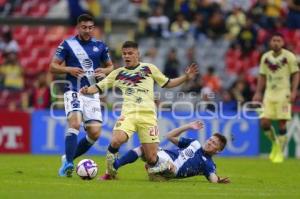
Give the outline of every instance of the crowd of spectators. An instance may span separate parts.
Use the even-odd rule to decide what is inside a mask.
[[[133,0],[131,1],[140,5],[138,15],[139,27],[137,33],[138,40],[147,48],[151,43],[143,41],[152,39],[154,51],[163,52],[162,48],[167,49],[166,53],[158,53],[158,59],[165,59],[165,64],[162,70],[168,76],[172,78],[183,72],[186,65],[192,62],[198,63],[201,72],[197,78],[183,87],[181,91],[193,92],[197,91],[200,95],[196,102],[202,100],[207,92],[213,92],[215,97],[212,101],[218,101],[227,102],[225,106],[229,105],[228,109],[237,108],[237,104],[242,104],[251,100],[256,84],[256,78],[258,74],[258,67],[261,54],[268,49],[268,39],[271,34],[275,32],[279,32],[283,34],[286,40],[286,48],[293,51],[298,57],[300,53],[298,44],[300,27],[299,21],[300,17],[300,1],[296,0],[226,0],[222,1],[216,0],[180,0],[176,1],[154,0],[143,1]],[[145,8],[145,1],[147,4]]]
[[[300,55],[300,46],[295,41],[300,38],[300,0],[167,0],[119,0],[118,5],[125,1],[135,8],[136,26],[134,38],[140,43],[141,54],[143,62],[150,62],[155,64],[170,78],[176,77],[184,72],[184,67],[196,61],[200,68],[200,73],[195,79],[188,82],[180,88],[169,91],[162,89],[158,90],[161,94],[157,101],[161,103],[165,101],[175,102],[180,101],[190,101],[194,104],[202,100],[204,101],[223,102],[223,110],[236,110],[239,105],[251,100],[256,83],[260,55],[267,50],[268,36],[274,32],[280,32],[285,36],[287,48]],[[55,99],[51,97],[49,87],[52,78],[46,71],[29,79],[26,75],[26,69],[19,64],[18,55],[22,50],[14,38],[10,28],[4,27],[0,29],[0,98],[0,108],[19,109],[38,109],[49,108],[51,103]],[[98,11],[89,10],[97,16],[101,17],[101,9],[110,2],[105,0],[94,1],[86,2],[99,6]],[[121,65],[119,49],[111,48],[116,67]],[[0,10],[12,11],[5,7],[5,1],[0,1]],[[3,103],[11,94],[13,97],[9,105]],[[185,93],[185,97],[175,95],[180,92]],[[79,5],[80,1],[76,1],[76,5]],[[196,95],[187,95],[192,92]],[[105,100],[110,102],[114,100]]]

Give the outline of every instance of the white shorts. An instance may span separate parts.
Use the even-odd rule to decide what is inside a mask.
[[[65,112],[67,117],[71,112],[75,111],[79,111],[81,112],[83,116],[83,120],[85,123],[91,121],[97,121],[102,122],[102,117],[100,101],[99,94],[89,95],[83,95],[77,92],[73,91],[68,91],[64,94],[64,98]]]
[[[175,161],[174,163],[174,161],[169,155],[169,154],[162,149],[160,149],[157,154],[157,155],[159,158],[159,163],[165,162],[169,162],[169,163],[173,164],[173,165],[175,168],[174,174],[177,175],[179,169],[178,164],[177,166]]]

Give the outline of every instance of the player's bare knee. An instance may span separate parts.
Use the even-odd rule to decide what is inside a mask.
[[[69,122],[69,127],[75,129],[79,130],[80,128],[80,123],[74,122]]]
[[[100,131],[96,132],[88,133],[88,135],[92,140],[96,141],[100,136]]]
[[[113,137],[110,144],[113,148],[119,148],[122,144],[123,143],[121,139],[117,137]]]
[[[88,135],[91,139],[96,140],[100,137],[101,131],[99,128],[89,128],[87,131]]]

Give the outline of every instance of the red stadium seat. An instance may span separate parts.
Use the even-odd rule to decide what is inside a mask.
[[[29,58],[29,56],[30,58],[32,54],[30,50],[25,48],[21,48],[21,49],[19,53],[19,59],[24,60],[25,58],[25,60]]]
[[[40,35],[35,35],[37,36],[32,37],[31,47],[34,48],[39,48],[44,45],[45,41],[44,36]]]
[[[36,5],[30,8],[28,12],[28,15],[34,17],[40,17],[46,15],[46,14],[48,10],[48,6],[45,4],[36,4]]]
[[[44,26],[31,26],[28,31],[28,34],[32,36],[37,36],[35,35],[41,36],[45,36],[46,31],[46,27]]]
[[[29,28],[28,26],[17,26],[13,28],[13,35],[16,40],[17,38],[15,37],[21,38],[19,37],[24,37],[28,34]]]
[[[30,37],[23,37],[18,39],[20,40],[17,40],[18,43],[21,49],[26,48],[26,49],[30,48],[33,41],[33,38],[29,36]]]
[[[258,34],[257,40],[258,44],[263,44],[266,40],[268,36],[268,32],[267,31],[263,29],[259,29]]]
[[[296,54],[300,54],[300,43],[298,42],[297,41],[295,48],[294,46],[294,51]]]
[[[36,74],[40,72],[38,65],[38,60],[35,58],[29,57],[29,58],[21,60],[21,64],[24,68],[24,70],[26,74],[26,75],[30,75],[31,76]]]
[[[51,60],[48,58],[41,58],[40,60],[39,58],[38,67],[41,71],[48,71],[50,62]]]
[[[43,58],[48,58],[50,53],[49,49],[45,47],[42,47],[38,49],[37,53],[37,57],[42,59]]]
[[[9,91],[5,90],[4,91],[0,91],[0,108],[4,108],[7,107],[7,100],[9,93]]]

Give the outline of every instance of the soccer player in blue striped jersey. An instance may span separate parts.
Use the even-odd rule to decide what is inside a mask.
[[[108,48],[104,42],[94,39],[92,35],[95,25],[94,18],[86,13],[78,17],[77,24],[78,35],[74,36],[63,41],[58,47],[55,55],[50,64],[50,71],[55,74],[66,74],[66,81],[64,99],[65,110],[68,121],[68,129],[65,138],[65,154],[62,158],[62,165],[59,170],[59,175],[71,177],[74,167],[73,160],[77,157],[85,153],[93,145],[100,135],[101,131],[101,125],[102,119],[99,94],[83,95],[78,91],[83,87],[92,85],[96,83],[98,79],[110,73],[113,69],[113,65],[109,55]],[[77,137],[82,120],[84,122],[84,126],[87,133],[86,137],[81,140],[77,143]]]
[[[204,175],[211,183],[228,183],[230,182],[228,178],[221,178],[216,173],[216,166],[212,158],[212,156],[222,151],[226,145],[227,141],[225,137],[218,133],[213,134],[205,143],[203,147],[198,140],[183,137],[177,138],[188,129],[199,129],[203,128],[203,124],[199,121],[195,121],[174,129],[167,134],[166,138],[178,147],[178,149],[172,150],[166,150],[162,149],[158,151],[159,160],[161,163],[156,167],[146,167],[151,180],[163,180],[175,178],[185,178],[200,175]],[[143,156],[143,152],[142,147],[138,147],[132,150],[131,150],[119,159],[116,159],[113,165],[116,170],[129,163],[135,162],[138,158]]]

